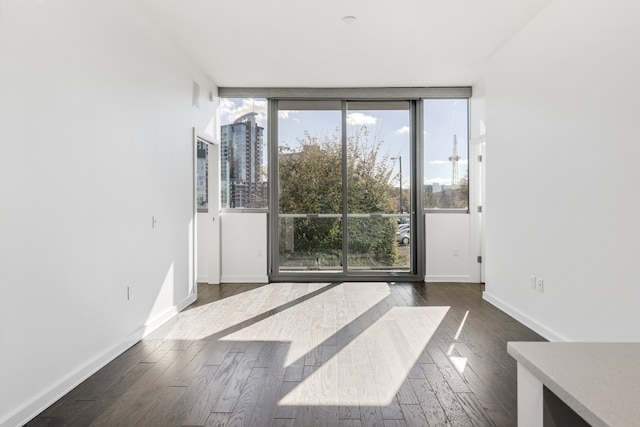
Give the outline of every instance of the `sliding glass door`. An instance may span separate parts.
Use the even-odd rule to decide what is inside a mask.
[[[407,273],[411,271],[411,216],[408,212],[411,206],[410,165],[410,143],[409,102],[347,102],[346,122],[347,126],[346,155],[347,249],[347,272],[400,272]],[[401,170],[403,158],[405,169]]]
[[[277,201],[277,219],[272,220],[272,237],[278,236],[277,251],[272,251],[272,277],[279,278],[316,275],[323,278],[415,277],[416,246],[415,242],[414,163],[412,110],[410,101],[275,101],[278,116],[275,134],[277,142],[277,191],[271,193]]]
[[[300,102],[292,103],[280,102],[278,113],[278,227],[279,243],[278,272],[343,272],[343,240],[342,161],[342,123],[340,102],[324,101],[320,102]]]

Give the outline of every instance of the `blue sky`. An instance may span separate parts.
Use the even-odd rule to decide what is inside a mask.
[[[424,134],[425,144],[424,167],[425,171],[424,184],[436,183],[450,185],[452,175],[452,165],[448,159],[452,154],[453,135],[457,136],[458,145],[457,152],[461,160],[458,163],[458,175],[460,179],[465,178],[468,161],[467,146],[467,100],[425,100]],[[374,111],[370,110],[355,111],[348,112],[347,120],[350,132],[355,127],[366,125],[375,137],[383,140],[382,155],[386,154],[390,157],[402,157],[403,179],[403,187],[408,188],[409,146],[409,111],[397,110]],[[340,111],[289,111],[279,111],[279,144],[285,143],[292,147],[296,146],[296,138],[308,131],[314,136],[331,135],[340,125]],[[252,111],[257,113],[258,125],[267,128],[267,103],[265,99],[238,99],[222,98],[221,103],[221,119],[223,125],[232,122],[241,115]],[[399,168],[398,161],[392,161],[394,169],[393,177],[397,175]]]

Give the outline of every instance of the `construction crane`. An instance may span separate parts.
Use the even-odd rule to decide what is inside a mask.
[[[458,182],[458,162],[460,158],[457,154],[457,137],[454,133],[453,138],[453,149],[452,156],[448,158],[450,159],[448,160],[452,162],[452,178],[451,185],[456,185]]]

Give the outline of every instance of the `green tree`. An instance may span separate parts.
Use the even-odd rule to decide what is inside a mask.
[[[469,193],[469,184],[468,175],[461,180],[457,186],[444,186],[437,192],[424,191],[424,204],[425,208],[450,209],[468,209]]]
[[[343,153],[341,139],[336,131],[333,135],[316,136],[306,131],[295,149],[285,146],[280,146],[279,161],[280,196],[279,201],[280,214],[342,214],[342,159]],[[389,198],[391,169],[388,157],[380,155],[381,140],[373,141],[367,128],[362,126],[350,135],[346,143],[348,199],[349,213],[394,213],[394,202]],[[281,253],[290,252],[311,255],[317,264],[331,262],[326,260],[331,257],[334,263],[340,262],[342,254],[342,218],[290,218],[283,220],[282,231],[291,233],[290,237],[284,236],[281,240]],[[398,254],[395,239],[396,224],[391,218],[350,218],[348,233],[350,259],[351,264],[392,266]]]

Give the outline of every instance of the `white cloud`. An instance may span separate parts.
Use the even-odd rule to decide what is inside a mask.
[[[408,134],[410,130],[411,129],[407,126],[404,126],[394,132],[397,134]]]
[[[244,98],[241,105],[237,105],[233,100],[226,98],[221,98],[220,107],[222,124],[233,123],[236,119],[245,114],[252,112],[257,113],[256,121],[261,126],[266,126],[267,118],[267,101],[263,99]]]
[[[376,124],[377,120],[375,117],[361,113],[350,113],[347,117],[347,123],[350,125],[371,125]]]

